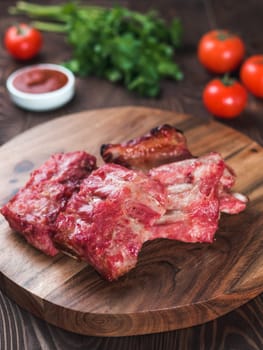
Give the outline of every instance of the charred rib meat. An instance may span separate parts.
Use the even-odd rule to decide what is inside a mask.
[[[141,137],[125,142],[118,144],[105,144],[101,146],[101,156],[106,163],[114,163],[122,165],[128,168],[137,169],[146,171],[159,165],[193,157],[187,147],[186,139],[181,131],[170,125],[165,124],[161,126],[154,128],[148,133]]]

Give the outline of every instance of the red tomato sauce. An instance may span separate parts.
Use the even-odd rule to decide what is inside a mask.
[[[68,80],[67,76],[62,72],[56,70],[45,68],[35,68],[31,70],[27,70],[16,76],[13,82],[14,87],[18,90],[24,92],[36,94],[41,93],[45,93],[57,90],[65,86]]]

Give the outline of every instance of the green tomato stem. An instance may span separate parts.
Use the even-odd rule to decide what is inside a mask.
[[[232,86],[236,81],[235,79],[230,77],[228,73],[226,74],[222,77],[221,82],[222,82],[224,86]]]

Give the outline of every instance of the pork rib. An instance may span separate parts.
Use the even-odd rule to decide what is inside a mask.
[[[86,261],[110,281],[118,278],[136,265],[139,252],[144,242],[150,238],[152,225],[164,214],[166,205],[166,191],[160,183],[144,175],[117,165],[109,164],[103,166],[94,172],[82,182],[79,192],[73,195],[69,201],[65,211],[60,213],[56,221],[56,232],[54,239],[59,247],[64,251],[68,251],[70,254]]]
[[[122,165],[128,168],[146,171],[154,167],[156,167],[163,164],[193,157],[187,147],[186,139],[181,131],[170,125],[164,123],[164,125],[151,129],[150,131],[141,137],[125,142],[118,144],[105,144],[101,146],[101,156],[106,163],[114,163]]]
[[[54,233],[54,223],[58,214],[65,206],[67,201],[72,194],[79,189],[80,182],[82,178],[87,176],[96,166],[96,158],[82,151],[76,151],[78,152],[58,153],[52,156],[39,168],[32,172],[29,180],[26,184],[6,205],[1,208],[1,212],[5,217],[9,223],[10,227],[23,235],[30,244],[47,254],[52,256],[56,255],[58,251],[53,242],[52,237]]]
[[[218,222],[222,205],[220,192],[222,188],[222,182],[228,168],[221,156],[217,153],[211,153],[202,157],[169,164],[150,170],[149,174],[151,178],[155,179],[165,186],[168,196],[168,204],[166,213],[152,229],[152,238],[160,237],[179,240],[186,242],[212,242],[216,231],[218,227]],[[242,204],[243,210],[246,205],[246,199],[244,196]],[[227,208],[231,207],[229,202]],[[233,213],[236,208],[232,208]]]

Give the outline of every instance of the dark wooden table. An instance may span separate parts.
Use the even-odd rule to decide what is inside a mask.
[[[84,110],[115,106],[130,105],[156,107],[194,115],[198,118],[214,118],[204,109],[201,99],[202,89],[212,76],[201,67],[196,58],[196,47],[198,40],[202,34],[212,28],[227,28],[240,34],[246,42],[247,55],[263,52],[262,22],[263,2],[256,0],[247,1],[221,0],[194,0],[188,1],[178,0],[126,1],[122,0],[121,4],[137,10],[145,11],[151,8],[157,9],[167,20],[176,14],[182,19],[184,30],[184,47],[176,58],[185,73],[185,80],[179,83],[164,81],[162,85],[162,96],[157,99],[142,98],[128,92],[123,88],[95,78],[77,79],[77,93],[73,101],[61,109],[47,113],[33,113],[16,108],[9,100],[5,88],[5,80],[11,72],[24,64],[12,60],[1,45],[0,52],[0,144],[3,144],[15,136],[34,126],[52,119]],[[252,350],[263,349],[263,294],[259,296],[245,305],[218,319],[196,327],[159,334],[113,338],[103,338],[70,333],[52,326],[24,311],[0,292],[0,350],[23,349],[138,349],[167,349]],[[223,123],[243,132],[263,146],[263,101],[250,96],[246,110],[239,118]],[[45,44],[41,53],[32,63],[43,62],[58,63],[70,57],[70,50],[61,35],[49,34],[44,33]],[[0,0],[0,32],[2,36],[6,27],[23,17],[9,17],[7,9],[14,1]],[[97,0],[92,3],[104,4],[116,3],[116,1]],[[56,1],[47,1],[44,3],[56,3]]]

